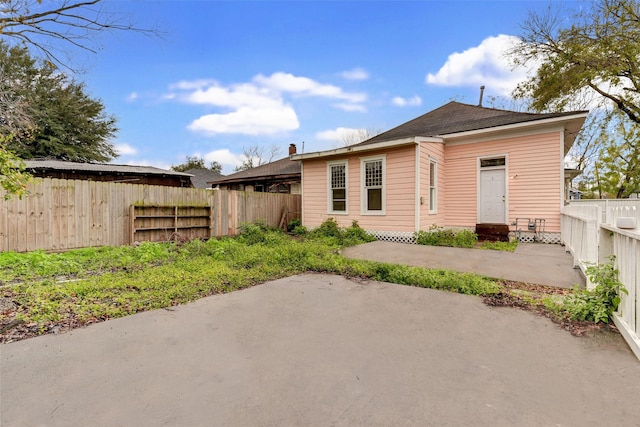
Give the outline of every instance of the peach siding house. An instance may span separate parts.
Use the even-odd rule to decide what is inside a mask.
[[[348,226],[354,220],[378,238],[397,241],[412,241],[414,231],[427,230],[432,226],[475,229],[485,224],[498,225],[515,232],[514,224],[518,218],[544,219],[546,241],[558,241],[560,229],[560,211],[565,202],[565,178],[564,159],[587,115],[587,111],[542,114],[522,113],[452,102],[361,143],[339,149],[294,155],[290,159],[302,161],[302,222],[306,227],[314,228],[331,216],[342,226]]]

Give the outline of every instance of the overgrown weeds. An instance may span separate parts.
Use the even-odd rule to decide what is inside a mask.
[[[7,342],[53,331],[68,329],[147,310],[181,304],[214,294],[228,292],[283,277],[306,272],[320,272],[489,297],[496,301],[517,299],[524,305],[541,307],[544,303],[560,318],[607,322],[619,303],[618,292],[624,292],[613,265],[595,266],[588,271],[598,286],[594,292],[580,291],[566,291],[569,295],[524,294],[495,281],[477,275],[349,259],[338,253],[343,246],[371,241],[371,237],[355,223],[343,230],[333,221],[328,221],[303,237],[293,238],[280,231],[257,224],[242,225],[240,237],[176,243],[144,243],[136,247],[101,248],[75,250],[57,254],[38,252],[24,254],[10,253],[0,254],[0,276],[5,284],[0,289],[0,298],[4,312],[0,312],[0,341]]]
[[[433,225],[428,231],[421,230],[414,233],[414,237],[417,244],[424,245],[469,248],[473,248],[478,240],[477,234],[470,230],[466,229],[459,230],[447,229]]]
[[[376,238],[368,234],[365,230],[361,228],[356,220],[352,221],[351,226],[344,228],[339,227],[338,223],[332,218],[328,218],[319,226],[312,230],[309,234],[308,238],[318,241],[323,241],[328,244],[332,245],[345,247],[375,241]]]
[[[514,252],[517,249],[518,243],[517,239],[509,242],[493,241],[483,241],[478,248],[488,250],[494,250],[510,252]]]
[[[592,264],[586,270],[587,277],[596,285],[593,290],[581,289],[575,289],[573,293],[560,301],[550,299],[545,301],[545,305],[560,316],[572,320],[599,323],[609,323],[620,302],[620,293],[628,294],[628,292],[618,278],[619,272],[615,267],[615,257],[611,256],[606,264]]]

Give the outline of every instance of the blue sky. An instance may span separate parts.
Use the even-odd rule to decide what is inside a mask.
[[[138,27],[154,27],[163,33],[161,37],[149,37],[132,31],[103,34],[96,42],[100,49],[96,55],[78,57],[85,72],[78,77],[86,83],[89,94],[104,101],[107,111],[117,117],[120,130],[113,142],[121,154],[113,163],[149,165],[165,168],[183,162],[186,156],[196,155],[223,163],[223,173],[231,173],[242,157],[243,147],[260,146],[268,153],[274,145],[280,148],[280,157],[284,157],[291,142],[309,152],[341,147],[344,132],[387,130],[453,100],[477,104],[480,85],[486,85],[485,98],[508,95],[518,81],[524,77],[526,70],[512,71],[503,55],[530,11],[547,8],[547,1],[321,1],[201,1],[111,1],[105,7],[131,19]]]

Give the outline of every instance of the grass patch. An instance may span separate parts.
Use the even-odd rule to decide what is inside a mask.
[[[479,244],[478,248],[486,250],[496,250],[500,251],[515,252],[518,245],[518,240],[514,240],[509,242],[491,241],[484,241]]]
[[[186,303],[209,295],[228,292],[271,280],[305,272],[321,272],[478,295],[490,294],[499,290],[497,283],[476,275],[348,259],[338,254],[343,245],[371,240],[356,224],[335,234],[335,229],[330,228],[331,235],[316,234],[294,239],[282,233],[258,227],[245,227],[246,231],[239,238],[188,242],[182,245],[166,243],[146,243],[136,247],[128,247],[72,250],[58,255],[40,252],[21,254],[3,254],[0,270],[5,285],[0,290],[1,296],[15,305],[15,310],[3,313],[0,319],[0,329],[13,322],[21,324],[1,336],[4,342],[59,330],[63,330],[144,311]],[[9,268],[12,263],[20,268]]]
[[[36,252],[23,254],[11,253],[0,254],[0,275],[4,284],[0,289],[4,310],[0,315],[0,342],[8,342],[53,331],[70,329],[100,321],[124,316],[143,311],[183,304],[209,295],[234,291],[267,281],[306,272],[321,272],[480,296],[496,305],[508,305],[526,307],[543,307],[560,319],[576,318],[595,321],[606,321],[617,304],[616,292],[620,291],[617,272],[611,268],[594,270],[595,278],[606,284],[599,289],[596,297],[579,291],[543,292],[511,288],[503,283],[473,274],[348,259],[339,255],[339,250],[346,245],[365,242],[372,239],[355,224],[343,230],[329,224],[322,228],[324,232],[314,230],[294,238],[259,225],[243,227],[243,234],[239,238],[213,239],[206,242],[196,240],[182,244],[164,243],[145,243],[138,246],[74,250],[58,254]]]

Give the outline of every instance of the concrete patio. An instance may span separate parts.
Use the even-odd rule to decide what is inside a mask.
[[[138,314],[58,335],[50,335],[0,346],[1,360],[0,425],[5,426],[351,426],[428,425],[525,426],[557,425],[570,426],[635,425],[640,418],[640,408],[631,397],[640,395],[640,365],[619,334],[604,333],[584,338],[576,338],[546,319],[518,309],[487,307],[476,297],[378,282],[356,283],[335,275],[305,274],[270,282],[237,292],[205,298],[188,305]]]
[[[342,255],[351,258],[362,259],[431,268],[445,269],[462,272],[474,273],[493,278],[568,288],[578,285],[584,286],[585,280],[580,271],[573,268],[573,257],[565,251],[563,246],[550,244],[520,243],[514,253],[501,251],[416,245],[378,241],[371,243],[345,248]]]

